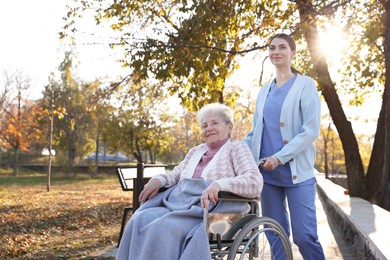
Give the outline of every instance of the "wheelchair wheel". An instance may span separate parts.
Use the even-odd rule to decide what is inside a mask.
[[[256,218],[256,215],[249,215],[243,218],[242,218],[233,224],[231,228],[226,232],[222,238],[223,239],[234,239],[234,236],[249,222],[255,218]]]
[[[289,260],[293,259],[292,251],[290,242],[284,230],[279,223],[272,219],[267,217],[257,217],[246,224],[242,230],[237,234],[229,251],[228,260],[241,259],[239,260],[247,259],[251,260],[256,259],[274,259],[272,260],[285,259]]]

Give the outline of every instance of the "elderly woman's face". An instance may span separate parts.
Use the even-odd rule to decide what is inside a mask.
[[[202,137],[205,143],[208,144],[212,144],[219,141],[226,139],[228,137],[232,130],[232,123],[227,123],[217,116],[213,115],[206,115],[202,123],[201,127],[202,133]]]

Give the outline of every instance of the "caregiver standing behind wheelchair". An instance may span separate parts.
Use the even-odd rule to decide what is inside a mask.
[[[319,134],[320,126],[320,98],[313,79],[307,76],[292,73],[291,61],[296,52],[296,45],[292,37],[286,34],[276,34],[269,42],[269,56],[271,63],[275,66],[276,76],[273,81],[261,87],[256,100],[256,107],[253,119],[253,128],[248,134],[245,140],[252,151],[255,160],[264,162],[259,166],[264,179],[264,185],[261,198],[262,215],[272,218],[281,224],[289,236],[290,234],[290,223],[287,208],[288,203],[290,215],[293,240],[305,260],[318,260],[325,259],[322,247],[318,239],[315,201],[316,191],[316,183],[314,166],[316,155],[314,143]]]
[[[153,177],[144,187],[139,199],[144,204],[135,212],[126,226],[117,254],[116,259],[147,260],[162,260],[211,259],[209,242],[203,222],[203,212],[205,206],[210,212],[228,213],[242,213],[247,211],[247,202],[221,202],[217,204],[219,191],[227,191],[243,197],[252,198],[258,197],[262,189],[263,180],[250,150],[244,142],[233,142],[229,140],[233,127],[233,115],[229,107],[218,103],[205,105],[198,113],[197,118],[201,128],[201,133],[204,143],[192,148],[181,163],[170,172]],[[172,187],[161,193],[157,191],[162,187]]]

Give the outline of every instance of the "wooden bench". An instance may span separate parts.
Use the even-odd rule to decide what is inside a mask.
[[[119,238],[118,242],[118,246],[119,246],[127,220],[127,216],[130,211],[134,211],[138,209],[140,205],[138,198],[142,190],[144,185],[153,177],[157,175],[165,172],[165,167],[168,165],[163,165],[138,163],[136,167],[122,168],[117,168],[117,174],[123,191],[133,191],[133,199],[132,206],[125,207],[124,210]]]

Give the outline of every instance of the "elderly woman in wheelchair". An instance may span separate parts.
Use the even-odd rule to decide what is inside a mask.
[[[135,212],[126,226],[117,254],[116,259],[149,260],[201,259],[202,260],[214,258],[210,244],[204,217],[205,212],[210,213],[249,213],[248,199],[257,198],[262,190],[263,180],[258,168],[248,147],[244,142],[231,142],[230,137],[233,127],[233,118],[232,111],[225,105],[215,103],[204,106],[198,113],[197,117],[201,130],[204,143],[191,149],[180,164],[171,171],[152,178],[145,186],[139,197],[143,205]],[[244,200],[222,201],[218,202],[221,190],[244,198]],[[169,188],[163,192],[159,192],[160,188]],[[221,246],[217,246],[217,251],[222,251]],[[237,251],[242,251],[239,244]],[[219,237],[218,245],[222,243]],[[248,237],[244,235],[243,241]]]

